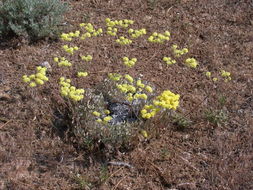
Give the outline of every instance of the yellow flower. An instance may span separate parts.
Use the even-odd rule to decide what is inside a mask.
[[[58,57],[54,57],[54,61],[57,62],[59,61],[59,58]]]
[[[31,81],[29,77],[26,75],[25,75],[21,78],[23,78],[23,82],[27,83]]]
[[[140,94],[139,98],[146,100],[147,99],[147,95],[145,94]]]
[[[169,61],[169,57],[164,57],[163,60],[164,61],[166,62]]]
[[[130,83],[133,83],[134,80],[130,75],[126,74],[125,77]]]
[[[83,89],[76,89],[76,93],[78,94],[82,94],[86,91]]]
[[[102,114],[96,111],[95,110],[92,114],[98,117]]]
[[[214,83],[215,82],[218,81],[218,78],[214,77],[216,78],[213,78]]]
[[[88,73],[86,72],[78,72],[77,75],[79,77],[84,77],[88,76]]]
[[[158,96],[156,98],[153,102],[154,105],[159,106],[166,109],[173,109],[175,110],[179,104],[179,101],[180,95],[172,93],[171,91],[167,90],[166,90],[163,92]]]
[[[143,115],[147,113],[147,110],[146,109],[142,109],[141,112],[142,116]]]
[[[29,80],[30,78],[31,80],[36,78],[35,74],[33,74],[29,76]]]
[[[104,122],[107,122],[113,119],[112,118],[111,116],[107,116],[103,118]]]
[[[137,80],[136,85],[141,88],[144,88],[145,86],[142,82],[141,80]]]
[[[148,134],[146,130],[141,130],[141,135],[142,133],[143,137],[147,138],[148,136]]]
[[[149,113],[148,113],[144,115],[143,118],[150,119],[151,118],[151,114]]]
[[[66,79],[65,81],[68,83],[72,82],[71,81],[71,79]]]
[[[102,119],[97,119],[96,122],[101,123],[102,123]]]
[[[104,110],[104,113],[108,115],[110,114],[110,110]]]
[[[211,76],[211,72],[206,72],[205,74],[209,79]]]
[[[35,82],[32,82],[28,85],[31,87],[36,87],[37,86]]]
[[[197,59],[191,58],[187,58],[185,61],[186,65],[192,68],[196,68],[198,64],[196,60]]]
[[[44,84],[44,81],[38,78],[36,78],[35,81],[37,84],[42,85]]]
[[[61,95],[65,97],[69,96],[68,95],[68,92],[64,90],[61,90]]]
[[[230,72],[226,72],[225,70],[221,70],[221,76],[225,78],[226,77],[230,77]]]
[[[120,74],[114,73],[109,73],[108,76],[111,80],[118,81],[120,80],[122,76]]]
[[[153,91],[152,87],[148,86],[146,86],[145,89],[147,92],[152,93]]]

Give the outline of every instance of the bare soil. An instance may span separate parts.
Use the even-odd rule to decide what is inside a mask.
[[[90,75],[82,81],[76,83],[81,87],[86,88],[91,87],[102,81],[108,72],[125,72],[119,59],[126,54],[139,60],[135,67],[126,71],[136,77],[142,74],[144,79],[153,83],[159,91],[168,89],[181,95],[179,112],[191,121],[191,125],[181,129],[171,122],[163,121],[154,121],[156,131],[149,131],[150,135],[149,139],[142,139],[131,152],[119,152],[109,159],[99,152],[91,154],[77,148],[56,132],[52,123],[53,115],[58,105],[62,104],[55,81],[63,74],[69,77],[73,78],[69,72],[56,68],[49,74],[50,81],[47,86],[31,90],[21,81],[22,75],[33,73],[36,66],[45,61],[53,65],[52,57],[61,54],[61,47],[64,43],[60,41],[42,41],[35,44],[28,44],[16,39],[1,44],[0,53],[0,189],[18,190],[49,189],[97,189],[105,190],[150,189],[154,190],[185,189],[249,190],[253,188],[253,82],[253,0],[144,0],[80,0],[72,1],[68,0],[72,8],[66,16],[65,32],[77,29],[80,22],[88,21],[97,26],[104,26],[104,20],[108,17],[112,19],[134,19],[134,28],[146,28],[150,33],[154,31],[162,32],[168,29],[171,33],[171,41],[164,46],[149,44],[142,39],[138,39],[130,48],[121,48],[112,43],[113,37],[103,37],[83,43],[77,44],[84,50],[94,55],[92,66],[86,68]],[[183,65],[183,60],[169,68],[161,61],[162,57],[170,53],[170,46],[175,43],[182,47],[189,47],[189,56],[196,58],[199,63],[199,68],[193,70]],[[217,74],[221,68],[232,73],[232,80],[226,83],[220,80],[215,84],[202,73],[207,70]],[[226,122],[216,125],[207,120],[205,110],[223,110],[228,116]],[[107,163],[112,161],[128,164],[133,167],[121,165]],[[221,103],[222,99],[226,98],[226,103]]]

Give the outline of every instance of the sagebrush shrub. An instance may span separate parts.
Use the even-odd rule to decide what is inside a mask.
[[[0,5],[0,38],[13,35],[26,37],[30,41],[41,39],[47,37],[55,37],[59,32],[59,25],[62,19],[63,15],[66,11],[68,7],[66,3],[63,3],[59,0],[4,0]]]

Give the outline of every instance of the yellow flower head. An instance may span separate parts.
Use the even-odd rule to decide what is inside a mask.
[[[125,77],[125,79],[129,81],[131,83],[133,83],[134,80],[130,75],[126,74]]]
[[[92,114],[98,117],[102,114],[96,111],[95,110]]]
[[[105,122],[107,122],[113,119],[112,118],[111,116],[107,116],[103,118],[104,123]]]
[[[145,89],[147,92],[152,93],[153,91],[152,87],[150,86],[146,86]]]
[[[209,79],[211,76],[211,72],[206,72],[205,74]]]
[[[195,68],[197,67],[198,63],[196,60],[197,59],[191,58],[187,58],[185,61],[185,63],[188,67]]]
[[[104,112],[107,116],[108,115],[110,114],[110,110],[104,110]]]
[[[111,80],[118,81],[120,80],[122,76],[120,74],[114,73],[109,73],[108,76]]]

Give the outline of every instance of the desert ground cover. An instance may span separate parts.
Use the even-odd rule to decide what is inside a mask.
[[[83,78],[78,78],[63,67],[58,67],[53,57],[60,57],[65,53],[62,48],[66,41],[46,39],[32,44],[20,37],[0,41],[0,189],[20,190],[47,189],[96,189],[107,190],[148,189],[153,190],[186,189],[248,190],[253,189],[253,73],[253,1],[249,0],[101,0],[66,0],[72,8],[66,13],[62,27],[65,33],[78,30],[80,23],[92,23],[94,27],[103,29],[103,35],[75,43],[82,51],[93,56],[92,61],[85,68],[89,75]],[[83,148],[71,134],[71,127],[74,121],[69,117],[69,101],[61,97],[58,82],[61,76],[71,78],[78,87],[85,89],[94,88],[106,78],[109,73],[129,74],[149,82],[158,93],[168,90],[180,95],[180,103],[175,115],[151,119],[145,131],[136,131],[136,138],[131,146],[117,149],[106,144],[95,145],[92,149]],[[106,17],[113,20],[130,19],[135,22],[130,28],[139,29],[145,28],[148,34],[134,40],[131,45],[118,45],[115,37],[106,34]],[[32,88],[22,81],[22,76],[36,72],[36,67],[47,61],[53,69],[47,72],[49,81],[40,87]],[[168,66],[163,60],[163,56],[173,56],[171,48],[174,43],[181,48],[188,48],[187,56],[176,58],[177,63]],[[151,43],[146,40],[154,32],[162,33],[168,30],[171,33],[170,40],[162,44]],[[126,67],[121,61],[124,56],[138,59],[133,67]],[[196,68],[186,67],[185,58],[195,58],[198,63]],[[230,72],[231,81],[221,76],[221,69]],[[72,61],[78,61],[78,57],[73,57]],[[211,72],[211,77],[205,72]]]

